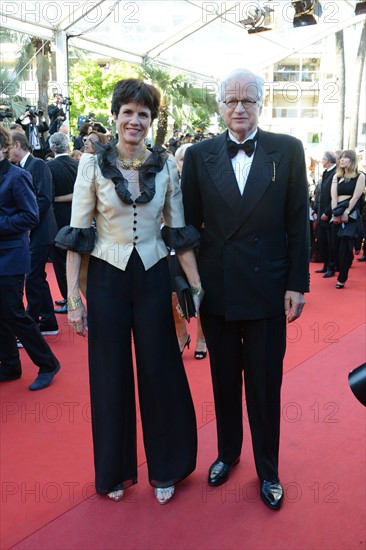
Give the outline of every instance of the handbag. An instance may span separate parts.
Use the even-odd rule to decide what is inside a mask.
[[[190,286],[187,281],[183,276],[176,276],[174,279],[176,288],[175,289],[177,294],[178,302],[183,314],[184,318],[189,322],[191,317],[195,317],[196,313],[192,292]]]
[[[339,202],[335,208],[333,210],[332,208],[332,213],[335,217],[339,217],[342,216],[346,209],[348,208],[349,204],[349,199],[345,199],[345,200]]]
[[[355,220],[351,220],[347,223],[342,224],[340,228],[337,233],[338,238],[342,238],[356,239],[363,236],[363,229],[362,222],[359,217]]]

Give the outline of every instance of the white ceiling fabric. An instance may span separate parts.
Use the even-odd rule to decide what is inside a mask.
[[[356,0],[319,0],[324,13],[316,25],[294,29],[292,23],[294,10],[289,0],[218,1],[214,2],[190,0],[137,0],[133,1],[111,0],[44,0],[36,1],[2,0],[0,7],[1,22],[2,26],[46,38],[54,38],[57,33],[66,34],[70,44],[87,50],[127,61],[139,63],[147,56],[156,61],[206,77],[215,79],[235,68],[244,66],[260,72],[266,67],[341,29],[354,24],[363,18],[354,14]],[[270,26],[273,30],[249,35],[239,21],[246,17],[249,9],[259,5],[272,8]]]

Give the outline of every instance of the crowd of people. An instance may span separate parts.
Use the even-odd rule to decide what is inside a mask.
[[[242,399],[244,382],[254,458],[263,503],[272,510],[281,509],[284,493],[279,475],[280,399],[287,324],[301,317],[309,287],[309,194],[304,149],[298,138],[265,131],[258,127],[264,99],[264,80],[247,69],[238,69],[220,81],[217,99],[226,130],[218,136],[173,136],[166,146],[146,147],[147,135],[159,112],[160,94],[155,87],[137,78],[117,81],[112,98],[111,111],[116,124],[117,140],[97,121],[83,121],[71,153],[69,136],[61,130],[64,123],[63,100],[56,95],[50,111],[49,146],[51,157],[47,162],[32,153],[32,128],[23,129],[28,113],[10,132],[0,124],[0,382],[15,380],[21,376],[20,346],[40,369],[29,390],[40,390],[49,386],[62,366],[43,336],[58,333],[57,314],[67,313],[70,326],[79,336],[87,336],[96,491],[120,502],[126,489],[138,481],[136,441],[136,404],[133,362],[137,371],[137,384],[149,478],[157,503],[166,505],[173,497],[177,484],[196,469],[197,432],[194,408],[182,357],[191,340],[186,324],[190,315],[197,318],[195,359],[204,359],[209,354],[216,415],[217,455],[209,469],[207,483],[214,488],[226,482],[240,459],[243,441]],[[317,221],[315,235],[324,266],[318,270],[327,279],[339,271],[336,289],[345,287],[355,247],[361,246],[365,175],[359,171],[355,151],[324,152],[324,170],[311,213]],[[48,283],[46,263],[51,259],[62,299],[54,304]],[[176,275],[186,281],[186,297],[194,311],[184,316]],[[23,304],[24,279],[27,307]]]
[[[354,252],[358,254],[363,249],[363,255],[356,260],[362,262],[366,261],[366,247],[365,243],[366,225],[365,175],[358,167],[358,159],[355,151],[350,150],[342,151],[325,151],[322,159],[323,171],[321,178],[316,188],[311,210],[312,222],[315,227],[313,233],[313,248],[317,248],[316,261],[323,263],[322,267],[314,271],[322,275],[324,279],[331,278],[338,274],[335,289],[343,289],[348,278],[349,271],[354,259]]]

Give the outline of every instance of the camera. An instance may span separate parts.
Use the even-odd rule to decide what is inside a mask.
[[[2,120],[6,118],[13,118],[13,115],[10,108],[8,106],[4,105],[0,105],[0,120]]]
[[[39,110],[37,110],[35,106],[26,105],[26,110],[29,114],[29,118],[33,118],[37,116],[43,116],[43,111]]]
[[[69,99],[71,98],[65,97],[64,96],[62,103],[63,105],[67,106],[71,106],[72,104],[71,100]]]

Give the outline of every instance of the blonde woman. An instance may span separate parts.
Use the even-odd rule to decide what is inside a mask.
[[[332,221],[335,226],[339,226],[337,233],[339,239],[337,243],[338,251],[338,261],[339,273],[336,288],[343,289],[348,278],[348,273],[353,260],[353,251],[356,239],[362,231],[362,225],[360,228],[360,219],[359,202],[365,186],[365,174],[359,171],[356,154],[354,150],[344,150],[340,157],[338,169],[333,179],[331,188],[332,210],[333,214]]]

